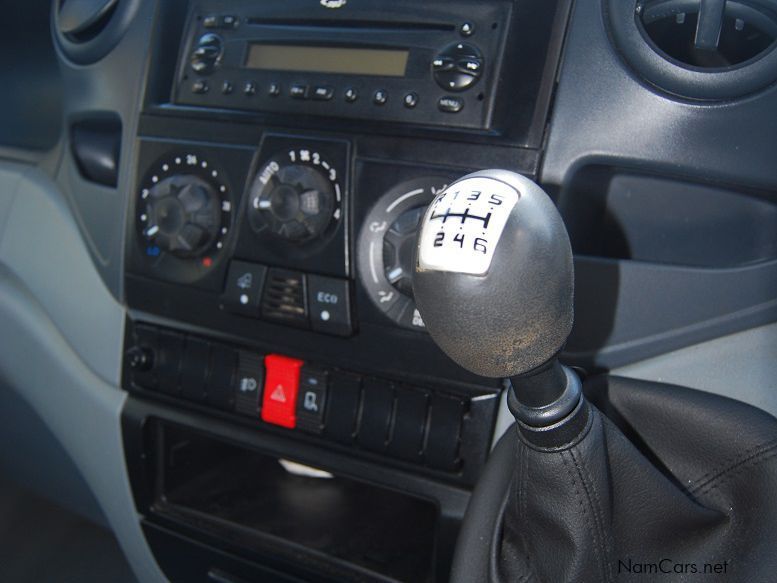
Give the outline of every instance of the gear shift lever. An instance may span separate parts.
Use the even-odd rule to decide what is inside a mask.
[[[452,581],[689,581],[700,574],[704,581],[767,581],[777,572],[777,496],[777,420],[762,411],[733,400],[685,388],[607,376],[586,380],[585,397],[576,374],[556,360],[573,325],[573,266],[569,240],[558,212],[543,190],[527,178],[501,169],[473,173],[452,184],[432,202],[421,223],[413,285],[416,304],[434,341],[460,366],[485,377],[509,377],[512,386],[507,400],[519,430],[507,433],[493,453],[471,499],[458,544],[452,574]]]
[[[417,306],[433,339],[453,360],[472,372],[487,377],[508,377],[512,381],[511,409],[517,420],[531,427],[543,427],[557,423],[574,411],[580,404],[580,383],[574,372],[558,363],[557,357],[571,330],[573,319],[573,269],[571,248],[563,222],[553,203],[539,186],[523,176],[508,171],[490,170],[471,174],[456,182],[434,200],[425,214],[419,239],[414,287]]]

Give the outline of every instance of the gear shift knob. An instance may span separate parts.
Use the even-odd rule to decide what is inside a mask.
[[[504,170],[486,170],[470,174],[453,183],[434,199],[421,222],[413,285],[416,304],[431,336],[447,355],[469,371],[485,377],[520,377],[553,360],[567,340],[573,321],[573,272],[572,253],[566,229],[554,204],[543,190],[529,178]]]

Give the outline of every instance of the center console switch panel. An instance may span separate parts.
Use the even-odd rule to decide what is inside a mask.
[[[366,375],[304,360],[292,355],[271,353],[152,325],[131,323],[128,327],[123,385],[137,395],[160,399],[226,416],[262,431],[281,431],[291,439],[302,439],[369,458],[389,460],[401,465],[410,464],[418,471],[430,472],[450,480],[470,482],[485,459],[490,445],[490,430],[495,418],[497,399],[491,395],[484,400],[471,393],[459,394],[449,389]]]

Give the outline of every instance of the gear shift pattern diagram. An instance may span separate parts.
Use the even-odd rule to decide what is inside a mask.
[[[478,275],[484,275],[490,267],[496,246],[512,210],[520,199],[520,192],[506,183],[487,178],[473,178],[466,181],[462,181],[440,193],[431,204],[424,220],[428,222],[430,228],[424,229],[419,246],[418,264],[420,269],[433,269]]]

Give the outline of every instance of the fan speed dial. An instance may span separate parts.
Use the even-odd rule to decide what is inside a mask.
[[[249,221],[254,231],[260,234],[266,233],[291,242],[303,244],[323,236],[332,224],[340,218],[341,192],[336,171],[318,152],[305,149],[295,149],[274,157],[259,170],[252,184],[248,204]]]

